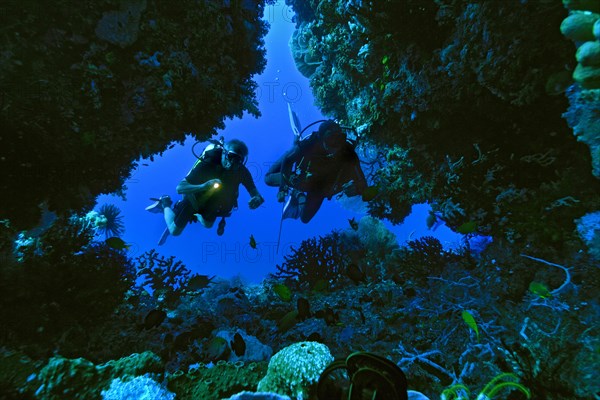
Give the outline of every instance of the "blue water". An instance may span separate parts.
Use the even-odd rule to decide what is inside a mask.
[[[294,28],[291,8],[281,4],[266,7],[264,18],[272,25],[265,39],[268,63],[264,72],[255,78],[258,85],[257,96],[262,116],[258,119],[246,114],[242,119],[228,120],[225,129],[219,132],[226,140],[236,138],[245,141],[250,150],[248,167],[260,192],[266,201],[258,210],[249,210],[247,203],[251,196],[240,186],[239,207],[227,221],[225,233],[222,237],[216,236],[216,225],[208,230],[197,223],[188,225],[182,235],[169,238],[163,246],[157,247],[157,242],[165,227],[162,215],[148,213],[143,209],[151,203],[148,198],[168,194],[175,200],[179,198],[175,190],[176,185],[188,172],[195,160],[192,150],[195,141],[189,137],[183,146],[177,144],[161,157],[155,157],[153,162],[140,159],[140,166],[127,182],[126,201],[112,195],[103,195],[98,198],[98,206],[108,202],[122,209],[125,226],[124,240],[131,245],[129,256],[136,257],[153,248],[166,257],[174,255],[193,272],[227,278],[239,276],[246,282],[259,282],[269,273],[276,272],[276,265],[282,263],[292,247],[298,247],[303,240],[328,233],[335,229],[342,230],[349,228],[349,218],[358,220],[366,214],[363,207],[345,208],[337,201],[325,201],[321,209],[308,225],[296,220],[283,220],[280,247],[276,253],[282,206],[275,198],[277,189],[263,184],[264,173],[293,143],[293,135],[288,118],[287,103],[291,103],[303,126],[324,117],[315,106],[308,80],[296,70],[288,43]],[[386,224],[396,235],[400,244],[427,235],[436,236],[448,248],[460,246],[461,236],[442,226],[433,231],[428,230],[425,222],[429,207],[418,204],[400,227]],[[250,235],[254,236],[258,244],[256,250],[249,246]],[[198,144],[195,149],[200,154],[206,144]]]

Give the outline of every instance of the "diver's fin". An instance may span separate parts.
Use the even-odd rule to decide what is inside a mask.
[[[291,103],[287,102],[288,110],[288,111],[290,122],[291,127],[293,132],[296,137],[299,137],[301,130],[301,125],[298,117],[291,107]]]
[[[290,218],[293,219],[299,219],[303,210],[306,199],[305,194],[297,190],[293,190],[290,195],[285,205],[283,210],[282,219],[286,219]]]
[[[166,241],[170,233],[168,228],[166,228],[163,232],[158,242],[158,246],[159,246],[163,245]]]

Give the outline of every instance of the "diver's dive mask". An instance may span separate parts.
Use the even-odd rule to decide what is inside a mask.
[[[234,164],[243,164],[244,161],[244,157],[232,151],[230,151],[224,148],[223,151],[226,159],[230,162]]]

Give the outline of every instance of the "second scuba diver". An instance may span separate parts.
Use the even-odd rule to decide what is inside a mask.
[[[292,149],[285,153],[269,170],[265,176],[265,183],[270,186],[279,187],[277,198],[279,202],[283,202],[289,190],[290,197],[284,208],[283,218],[299,218],[304,223],[308,223],[318,211],[325,198],[330,199],[335,195],[342,192],[349,196],[361,195],[368,186],[357,155],[352,144],[347,141],[347,137],[340,125],[330,119],[322,123],[317,131],[306,138],[296,142]]]

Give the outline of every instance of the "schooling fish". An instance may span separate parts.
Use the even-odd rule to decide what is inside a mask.
[[[249,242],[251,248],[256,249],[257,247],[257,243],[253,235],[251,233],[250,237]]]
[[[350,225],[353,230],[357,231],[358,229],[358,224],[355,218],[354,217],[350,219],[348,219]]]

